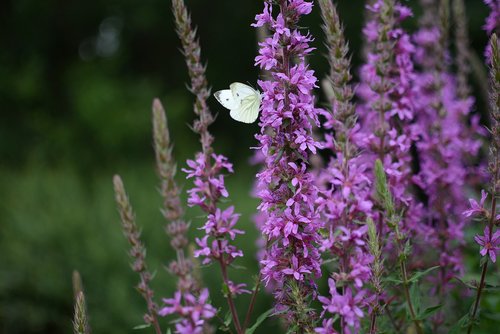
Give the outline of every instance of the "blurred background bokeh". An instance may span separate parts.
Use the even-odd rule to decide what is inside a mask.
[[[192,98],[186,88],[188,77],[173,23],[169,0],[121,1],[2,0],[0,6],[0,333],[70,333],[73,308],[71,273],[76,268],[82,276],[94,333],[131,333],[133,327],[142,323],[144,300],[133,290],[138,278],[130,269],[126,241],[122,235],[113,197],[111,180],[114,173],[121,174],[131,198],[148,249],[147,262],[156,274],[153,284],[157,297],[170,296],[175,285],[163,267],[172,256],[163,228],[151,136],[151,105],[153,97],[159,97],[166,109],[179,167],[199,149],[198,137],[188,128],[193,119]],[[257,51],[255,30],[250,25],[263,3],[253,0],[187,0],[201,40],[203,60],[208,61],[207,77],[214,90],[223,89],[236,80],[255,85],[259,74],[252,63]],[[249,165],[257,124],[247,125],[232,121],[225,110],[213,98],[209,101],[212,110],[219,115],[210,130],[215,136],[216,151],[229,157],[235,165],[235,175],[228,177],[230,200],[242,214],[240,225],[248,234],[239,238],[247,257],[239,263],[247,267],[234,272],[235,280],[250,283],[257,266],[254,256],[256,232],[250,220],[258,202],[249,196],[256,168]],[[359,64],[363,0],[337,1],[353,54],[353,64]],[[479,0],[466,1],[470,35],[474,50],[481,56],[487,38],[481,28],[487,13],[487,7]],[[317,49],[310,62],[320,78],[327,70],[318,9],[303,22],[316,38],[314,45]],[[213,267],[203,271],[216,305],[226,305],[220,298],[219,274]],[[194,227],[202,223],[199,210],[187,210]],[[272,299],[262,295],[257,306],[257,313],[264,310]],[[179,181],[185,189],[190,186],[179,172]],[[414,29],[417,21],[413,18],[407,28]],[[478,110],[485,103],[478,94]],[[262,333],[276,327],[270,322]],[[248,303],[247,297],[238,300],[241,305]],[[477,260],[471,263],[477,273]]]

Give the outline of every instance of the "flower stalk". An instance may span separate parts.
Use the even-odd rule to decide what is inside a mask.
[[[407,259],[410,251],[409,248],[409,241],[405,235],[400,229],[399,224],[401,217],[396,211],[393,198],[388,186],[386,174],[381,161],[377,159],[375,166],[376,188],[377,194],[384,208],[386,217],[386,222],[389,228],[395,235],[393,242],[397,250],[401,277],[402,281],[403,289],[410,317],[415,327],[416,332],[419,334],[424,334],[422,327],[421,321],[417,319],[417,314],[410,295],[409,288],[409,282],[410,284],[407,268]]]
[[[330,258],[338,259],[338,264],[330,274],[334,281],[331,285],[332,294],[328,297],[320,296],[320,300],[323,304],[323,309],[332,315],[340,317],[340,333],[358,332],[361,327],[361,321],[367,308],[370,297],[365,285],[369,282],[371,274],[370,267],[372,260],[366,241],[367,226],[363,224],[371,214],[372,204],[370,200],[371,185],[367,172],[366,164],[361,160],[359,146],[355,139],[359,134],[359,126],[353,102],[354,90],[351,81],[349,50],[336,9],[331,0],[323,0],[319,2],[321,10],[330,70],[324,84],[331,90],[329,101],[329,110],[321,113],[325,120],[322,125],[325,130],[325,139],[322,145],[331,155],[329,162],[318,174],[317,181],[320,192],[318,200],[319,210],[325,223],[325,236],[319,249]],[[335,319],[331,318],[324,321],[321,330],[328,332]]]
[[[165,231],[170,238],[170,244],[176,255],[176,260],[169,263],[169,271],[178,277],[177,286],[178,290],[189,292],[199,292],[200,286],[193,274],[193,264],[190,258],[186,256],[188,243],[187,233],[190,225],[183,220],[184,212],[180,198],[180,190],[175,180],[176,170],[176,164],[172,153],[173,147],[170,137],[165,111],[159,99],[153,100],[153,135],[157,172],[160,179],[160,190],[163,200],[163,207],[161,211],[164,217],[168,223],[165,227]]]
[[[500,52],[498,40],[496,33],[492,33],[489,44],[490,52],[490,109],[492,124],[491,134],[492,138],[490,148],[490,157],[489,170],[491,177],[490,193],[492,199],[488,217],[488,226],[485,230],[484,242],[483,246],[486,250],[485,255],[489,253],[487,247],[491,247],[494,255],[489,254],[494,263],[496,257],[495,253],[498,249],[498,245],[493,242],[493,238],[500,239],[500,233],[493,231],[496,229],[495,222],[497,218],[496,209],[499,188],[500,158]],[[489,259],[486,257],[482,263],[481,277],[478,285],[474,303],[470,316],[467,332],[468,334],[472,333],[473,326],[474,326],[479,305],[485,282]]]
[[[73,284],[74,298],[75,303],[74,307],[74,311],[73,330],[74,334],[90,334],[91,331],[88,319],[88,314],[86,305],[85,296],[83,292],[83,287],[81,277],[78,271],[74,271],[72,279]]]
[[[316,79],[305,63],[305,58],[313,49],[309,45],[312,38],[298,29],[298,23],[301,17],[310,13],[312,9],[312,2],[300,0],[280,0],[278,1],[264,1],[264,11],[256,16],[255,27],[266,26],[272,35],[260,43],[259,55],[255,58],[257,66],[269,72],[271,78],[257,82],[263,91],[260,123],[261,131],[256,137],[265,160],[263,169],[258,175],[258,196],[262,200],[258,210],[265,214],[268,220],[260,228],[269,246],[262,262],[262,278],[266,285],[273,287],[276,303],[276,310],[282,313],[292,332],[312,333],[317,316],[308,305],[317,293],[313,280],[321,276],[319,252],[316,247],[320,239],[318,231],[320,227],[315,201],[318,191],[311,174],[307,169],[307,162],[311,154],[315,154],[320,144],[313,139],[311,121],[318,125],[318,111],[314,106],[314,99],[311,92],[316,85]]]
[[[172,0],[172,10],[175,18],[177,33],[181,41],[183,53],[185,57],[191,81],[190,90],[195,96],[194,111],[198,118],[194,121],[193,130],[200,135],[202,151],[197,154],[194,160],[187,160],[188,168],[183,169],[188,178],[194,178],[194,187],[188,191],[189,195],[188,206],[198,206],[208,215],[208,220],[202,228],[206,233],[204,237],[195,241],[200,248],[194,252],[194,257],[202,257],[204,265],[213,261],[219,264],[223,281],[223,288],[231,314],[236,333],[244,333],[233,299],[236,295],[250,292],[244,289],[245,284],[235,284],[229,280],[227,268],[236,258],[243,256],[243,252],[231,244],[237,234],[245,233],[234,228],[239,216],[235,213],[233,205],[222,211],[218,206],[219,200],[229,196],[226,188],[223,171],[233,172],[232,166],[225,156],[213,154],[212,144],[214,140],[207,128],[213,121],[213,117],[208,107],[207,102],[210,92],[205,74],[206,67],[201,62],[201,50],[196,35],[196,29],[192,28],[190,17],[183,0]]]
[[[151,324],[157,334],[163,333],[160,327],[157,316],[158,308],[157,304],[153,301],[154,293],[149,284],[153,276],[148,270],[145,260],[146,250],[140,239],[141,234],[135,222],[135,215],[125,190],[124,185],[120,176],[116,175],[113,178],[116,203],[121,219],[123,231],[131,247],[129,254],[133,261],[131,266],[134,271],[139,274],[140,281],[136,288],[145,300],[147,305],[147,312],[144,316],[144,320],[146,324]]]

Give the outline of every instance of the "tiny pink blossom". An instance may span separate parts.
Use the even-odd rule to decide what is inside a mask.
[[[483,257],[484,256],[488,255],[493,263],[497,262],[496,261],[496,254],[500,249],[500,230],[495,231],[491,236],[489,227],[486,227],[484,231],[484,236],[475,235],[474,240],[481,246],[480,253]]]
[[[486,191],[482,190],[481,193],[481,199],[479,203],[474,199],[469,199],[470,207],[470,209],[464,211],[463,214],[464,216],[469,217],[476,215],[484,214],[486,211],[484,207],[484,204],[486,199],[488,195]]]

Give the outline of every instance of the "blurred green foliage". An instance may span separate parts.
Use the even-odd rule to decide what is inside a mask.
[[[0,4],[0,158],[0,333],[70,333],[73,305],[70,273],[76,268],[82,273],[94,333],[126,333],[140,323],[145,304],[133,288],[137,281],[136,275],[130,270],[126,253],[127,245],[122,235],[113,197],[111,179],[115,171],[122,175],[136,212],[138,224],[143,227],[143,239],[148,248],[148,264],[158,273],[153,283],[158,297],[169,296],[175,284],[163,268],[172,255],[162,229],[164,223],[159,212],[160,203],[154,169],[150,123],[152,97],[160,97],[166,108],[179,166],[198,149],[198,140],[188,127],[194,116],[191,110],[192,99],[185,87],[188,77],[175,33],[168,0],[122,1],[3,0]],[[252,64],[256,51],[256,35],[250,25],[261,6],[261,1],[213,1],[191,0],[186,2],[199,29],[203,58],[209,61],[207,76],[214,89],[220,89],[235,81],[249,82],[255,86],[259,74]],[[252,283],[250,276],[257,271],[254,259],[256,232],[250,220],[258,202],[249,197],[254,171],[248,164],[257,126],[233,122],[225,111],[211,98],[212,111],[220,114],[211,129],[216,138],[216,150],[228,156],[235,164],[236,175],[228,178],[231,200],[242,214],[241,225],[248,233],[239,239],[247,256],[237,263],[248,267],[234,272],[234,280]],[[353,62],[359,64],[363,0],[339,1],[339,8],[354,55]],[[479,0],[471,0],[467,2],[472,45],[480,56],[487,40],[481,28],[487,9]],[[318,11],[301,23],[311,29],[317,49],[310,62],[320,78],[327,68]],[[220,282],[217,268],[202,269],[216,305],[226,305],[219,294]],[[255,313],[264,312],[271,302],[270,296],[261,295]],[[471,254],[469,279],[478,271],[476,252]],[[195,228],[201,223],[200,211],[187,210]],[[484,302],[499,310],[499,297],[489,296]],[[491,333],[493,323],[485,315],[483,333]],[[269,321],[261,332],[277,330],[276,324]],[[240,305],[248,304],[248,297],[238,299]],[[190,186],[178,176],[185,189]],[[200,235],[193,227],[192,235]],[[470,230],[467,241],[473,238]],[[414,29],[416,20],[408,28]]]

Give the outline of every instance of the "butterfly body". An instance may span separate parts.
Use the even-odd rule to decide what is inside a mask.
[[[261,97],[260,92],[245,84],[235,82],[230,85],[230,89],[221,90],[214,93],[215,98],[226,108],[230,110],[230,116],[237,121],[247,123],[253,123],[257,119],[259,112],[261,101]]]

